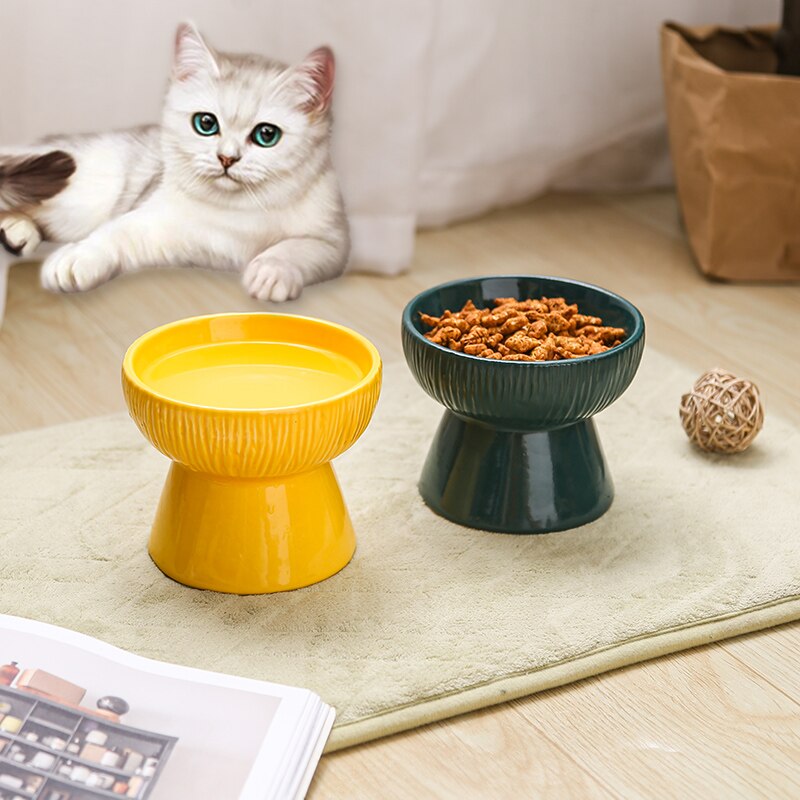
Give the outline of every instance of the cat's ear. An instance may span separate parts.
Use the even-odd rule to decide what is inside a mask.
[[[304,112],[311,114],[324,114],[330,106],[334,87],[335,69],[335,59],[332,51],[327,45],[316,49],[310,53],[296,69],[299,84],[303,97],[301,107]]]
[[[193,24],[187,22],[180,24],[176,32],[173,74],[176,81],[185,81],[199,74],[204,74],[219,77],[219,68],[211,50]]]

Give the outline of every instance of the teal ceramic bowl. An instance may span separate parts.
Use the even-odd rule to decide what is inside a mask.
[[[629,301],[601,287],[565,279],[541,276],[490,276],[446,283],[426,290],[407,303],[402,320],[403,348],[409,367],[423,390],[446,408],[425,463],[419,485],[423,500],[438,514],[465,526],[509,533],[543,533],[576,527],[600,517],[612,504],[614,489],[592,417],[615,401],[631,383],[640,362],[645,342],[645,324],[641,313]],[[438,317],[445,309],[458,310],[470,299],[478,306],[491,306],[496,297],[537,298],[542,296],[563,297],[570,303],[577,303],[581,313],[602,317],[604,324],[624,328],[628,334],[622,344],[598,355],[553,362],[508,362],[484,359],[443,348],[423,337],[428,328],[420,322],[420,312]]]

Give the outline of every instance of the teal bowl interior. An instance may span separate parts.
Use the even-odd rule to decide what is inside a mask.
[[[561,278],[538,276],[487,276],[442,284],[422,292],[408,303],[402,317],[403,348],[409,366],[420,385],[431,397],[458,415],[492,424],[495,428],[519,431],[553,430],[591,417],[609,405],[625,391],[636,373],[644,346],[645,321],[636,307],[620,296],[597,286]],[[420,311],[437,317],[446,309],[458,311],[468,299],[480,307],[491,307],[497,297],[538,298],[542,296],[564,297],[568,303],[576,303],[581,313],[601,317],[604,324],[625,329],[627,335],[622,344],[598,355],[554,362],[507,362],[484,359],[448,349],[427,340],[424,335],[429,329],[420,321]]]

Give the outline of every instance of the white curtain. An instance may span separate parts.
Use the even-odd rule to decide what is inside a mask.
[[[353,267],[392,274],[410,265],[416,226],[439,225],[531,197],[549,187],[578,188],[647,186],[669,181],[659,70],[658,30],[661,20],[745,24],[778,21],[780,0],[519,0],[137,0],[133,2],[41,0],[0,0],[0,144],[17,144],[48,133],[103,129],[156,120],[169,65],[174,28],[181,19],[193,19],[213,45],[223,50],[259,52],[292,62],[323,42],[332,45],[337,55],[335,158],[353,226]]]

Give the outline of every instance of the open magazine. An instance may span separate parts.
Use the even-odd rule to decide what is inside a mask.
[[[54,626],[0,614],[0,800],[92,800],[122,797],[153,800],[257,800],[304,797],[333,724],[334,710],[310,691],[173,665],[139,657],[86,636]]]

